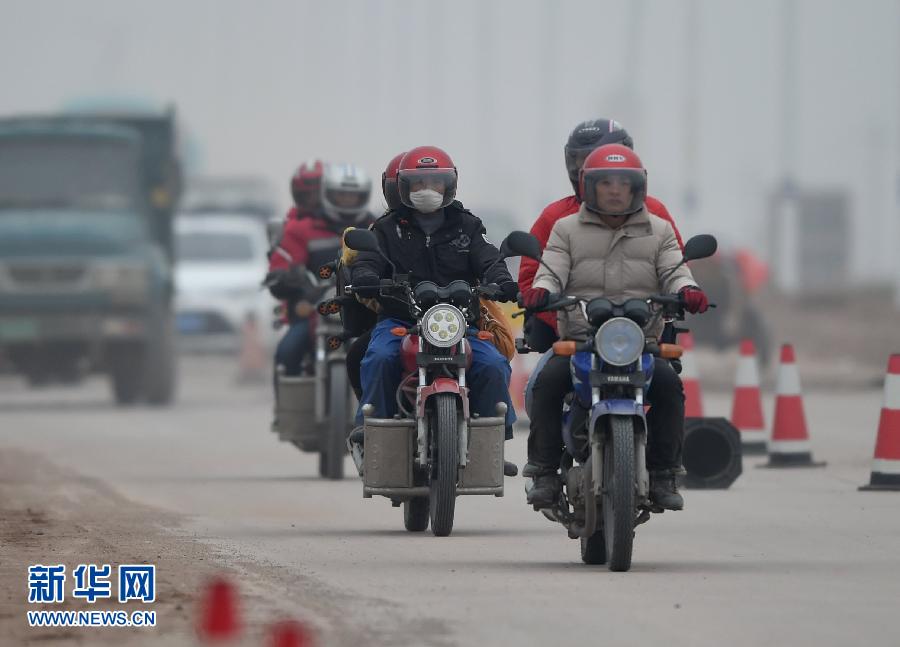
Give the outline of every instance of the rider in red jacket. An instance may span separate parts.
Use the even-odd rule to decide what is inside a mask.
[[[546,246],[554,225],[560,219],[577,212],[581,204],[578,185],[579,172],[586,156],[600,145],[619,143],[633,149],[633,140],[624,128],[616,121],[604,119],[581,122],[569,136],[565,149],[566,168],[575,193],[550,204],[544,209],[530,230],[538,239],[542,249]],[[539,352],[545,352],[558,337],[555,311],[530,315],[525,326],[525,335],[530,347]],[[520,291],[523,295],[531,288],[539,263],[532,259],[522,256],[518,279]],[[662,202],[648,195],[644,201],[649,212],[668,221],[672,226],[679,245],[683,246],[682,238],[671,216]]]

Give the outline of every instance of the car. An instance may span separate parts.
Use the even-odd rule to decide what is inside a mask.
[[[278,335],[272,326],[273,311],[277,303],[261,286],[261,279],[266,273],[268,244],[265,226],[257,219],[228,213],[182,216],[176,219],[176,323],[182,350],[204,352],[236,352],[240,350],[244,332],[250,322],[255,324],[257,339],[267,350],[273,349]]]

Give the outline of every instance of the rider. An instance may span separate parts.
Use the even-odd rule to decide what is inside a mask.
[[[358,336],[347,350],[346,361],[348,378],[358,400],[362,398],[361,379],[361,363],[371,338],[371,328]],[[382,175],[382,186],[383,194],[386,204],[386,213],[403,208],[397,188],[397,175],[401,160],[405,154],[405,150],[391,159]]]
[[[307,275],[307,270],[316,273],[322,265],[335,259],[340,248],[340,236],[347,226],[366,226],[372,220],[367,208],[371,192],[371,180],[364,170],[352,165],[325,165],[321,178],[320,199],[321,208],[304,217],[298,207],[299,217],[295,217],[286,224],[282,240],[272,255],[266,282],[273,296],[286,301],[289,327],[279,343],[275,355],[276,365],[284,365],[285,375],[300,375],[304,360],[311,347],[310,325],[315,315],[315,304],[321,295]]]
[[[325,166],[321,160],[315,159],[302,163],[290,180],[290,190],[294,204],[288,212],[284,220],[289,221],[317,216],[321,209],[321,187]]]
[[[531,233],[537,237],[542,248],[546,245],[554,224],[560,219],[577,212],[581,204],[579,185],[579,173],[585,158],[600,145],[619,143],[633,149],[633,140],[626,130],[616,121],[602,118],[582,122],[573,129],[564,148],[566,169],[575,193],[552,203],[544,209],[531,229]],[[555,313],[536,313],[527,315],[524,330],[527,343],[534,351],[545,352],[558,337]],[[521,260],[518,281],[522,293],[531,288],[539,263],[524,256]],[[645,200],[647,211],[669,222],[680,245],[682,245],[681,236],[670,214],[661,202],[648,195]]]
[[[689,313],[704,312],[709,305],[706,296],[696,285],[688,266],[677,267],[683,256],[672,226],[662,219],[651,216],[646,206],[646,172],[638,156],[625,145],[613,144],[598,147],[585,160],[578,185],[583,201],[577,212],[555,223],[543,255],[544,266],[538,268],[533,287],[522,295],[522,304],[530,310],[547,306],[552,292],[588,299],[603,296],[617,303],[630,298],[645,298],[658,293],[679,293]],[[527,502],[540,507],[553,505],[560,489],[557,471],[562,455],[561,413],[565,396],[572,388],[569,357],[552,355],[534,383],[527,465],[524,474],[536,477]],[[684,427],[684,395],[681,380],[668,362],[657,358],[647,400],[652,406],[647,416],[648,430],[647,466],[650,473],[650,498],[664,509],[681,510],[684,500],[675,487],[675,474],[680,466],[680,451]],[[585,341],[589,328],[579,307],[558,312],[560,338]],[[662,330],[662,323],[646,331],[648,338],[657,338]]]
[[[500,251],[488,240],[482,221],[455,200],[458,172],[450,157],[441,148],[423,145],[404,154],[398,170],[398,189],[403,208],[389,210],[373,227],[383,254],[396,266],[398,273],[408,274],[412,285],[427,280],[444,286],[457,279],[473,285],[479,282],[499,284],[502,300],[515,301],[519,289],[503,262],[496,263]],[[401,339],[391,334],[391,327],[411,325],[409,310],[393,299],[380,299],[382,309],[362,364],[362,397],[359,404],[372,403],[377,417],[391,417],[396,411],[395,393],[402,379],[400,360]],[[509,436],[515,416],[508,389],[511,372],[509,363],[490,342],[471,336],[472,365],[467,374],[472,412],[485,416],[495,416],[495,404],[502,401],[507,404],[506,425]],[[379,296],[379,281],[391,277],[391,267],[380,255],[372,252],[361,252],[351,268],[352,284],[366,296]],[[351,436],[351,442],[360,443],[362,435],[356,430]],[[361,405],[356,418],[356,425],[363,425]],[[516,468],[510,464],[504,467],[508,474]]]

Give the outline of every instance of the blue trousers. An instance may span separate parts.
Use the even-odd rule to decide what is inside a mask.
[[[277,345],[275,356],[275,364],[285,366],[285,375],[290,376],[300,375],[304,358],[311,351],[310,328],[308,319],[299,319],[291,324]]]
[[[363,425],[362,404],[371,403],[375,408],[375,417],[390,418],[397,412],[396,391],[403,377],[400,356],[402,338],[390,333],[392,327],[408,325],[396,319],[383,319],[373,328],[371,340],[361,365],[362,396],[356,418],[356,425]],[[466,383],[469,388],[469,399],[470,411],[484,417],[496,416],[496,402],[507,403],[506,426],[511,427],[517,418],[509,395],[510,365],[492,343],[473,337],[476,329],[472,329],[473,336],[467,337],[472,350],[472,366],[466,373]]]

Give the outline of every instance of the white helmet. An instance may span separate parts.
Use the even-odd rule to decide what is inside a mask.
[[[324,171],[321,187],[322,195],[322,208],[327,218],[337,224],[349,226],[359,224],[365,220],[372,187],[372,180],[363,169],[351,164],[329,164]]]

